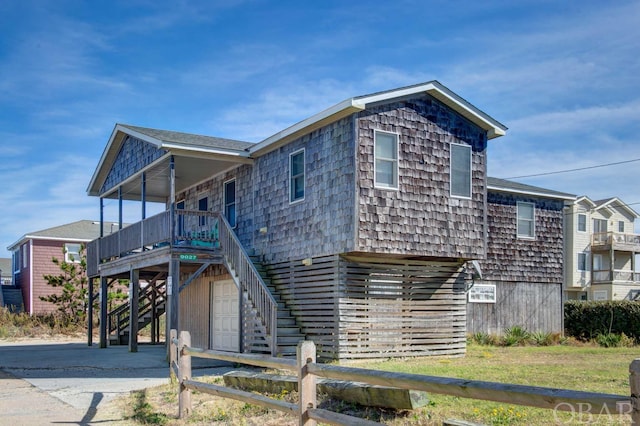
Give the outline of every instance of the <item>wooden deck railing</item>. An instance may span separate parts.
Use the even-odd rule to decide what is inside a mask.
[[[612,245],[616,249],[628,251],[640,251],[640,234],[634,234],[611,232],[603,232],[601,233],[596,233],[592,234],[592,247],[607,246]]]
[[[598,270],[592,272],[592,280],[594,283],[615,282],[622,282],[635,283],[640,282],[640,272],[636,272],[628,270]]]
[[[214,250],[222,253],[227,266],[238,281],[241,289],[253,304],[259,321],[264,327],[258,331],[256,323],[248,323],[256,330],[244,330],[244,335],[262,336],[273,356],[277,352],[277,304],[257,270],[224,216],[217,212],[211,212],[187,210],[175,210],[174,235],[171,235],[170,212],[166,211],[124,228],[107,236],[90,242],[87,246],[87,272],[90,277],[98,276],[98,265],[104,262],[120,258],[128,255],[169,245],[175,249],[187,247],[203,250]]]
[[[170,341],[170,371],[179,381],[179,418],[186,418],[192,413],[191,390],[242,401],[282,411],[297,417],[300,425],[315,425],[316,421],[337,425],[373,425],[378,423],[317,408],[316,381],[318,377],[429,392],[479,400],[490,401],[576,413],[587,407],[593,408],[592,414],[604,414],[628,416],[632,423],[640,426],[640,358],[630,363],[630,396],[626,396],[531,386],[478,381],[346,367],[316,363],[316,349],[313,342],[306,341],[298,343],[297,360],[207,350],[190,347],[191,338],[187,331],[182,331],[178,340],[176,330],[171,330]],[[298,376],[299,404],[270,399],[264,396],[227,387],[198,382],[191,379],[191,357],[206,358],[295,372]]]
[[[234,232],[222,214],[219,219],[221,224],[220,229],[220,244],[222,252],[227,263],[227,268],[234,272],[240,284],[242,291],[246,292],[249,299],[253,304],[265,328],[265,339],[270,348],[272,357],[276,355],[277,349],[277,303]],[[243,330],[245,335],[260,335],[262,331]]]

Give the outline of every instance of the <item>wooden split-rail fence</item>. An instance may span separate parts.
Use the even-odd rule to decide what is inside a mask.
[[[192,413],[191,390],[241,401],[285,412],[298,418],[300,425],[314,426],[319,422],[335,425],[381,425],[375,422],[323,409],[317,408],[316,378],[324,378],[429,392],[473,399],[563,411],[575,412],[582,407],[594,407],[601,413],[627,415],[633,425],[640,425],[640,358],[633,360],[629,366],[630,396],[626,396],[531,386],[480,381],[363,369],[316,363],[316,349],[313,341],[302,341],[297,345],[297,359],[272,357],[263,355],[223,352],[191,347],[190,333],[182,330],[178,338],[177,330],[170,330],[170,372],[177,377],[179,384],[179,404],[178,413],[180,418],[187,418]],[[294,372],[298,378],[299,400],[297,404],[269,398],[265,396],[232,388],[192,380],[191,357],[212,359]]]

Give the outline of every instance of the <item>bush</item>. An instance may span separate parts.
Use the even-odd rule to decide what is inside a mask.
[[[627,336],[623,333],[619,334],[615,333],[608,333],[604,334],[598,334],[595,339],[596,342],[599,346],[607,348],[620,347],[632,347],[635,343],[633,339]]]
[[[535,332],[530,334],[530,341],[534,344],[538,346],[548,346],[552,345],[556,343],[556,336],[549,332]]]
[[[488,346],[492,346],[497,344],[499,340],[496,336],[487,333],[481,332],[477,332],[472,335],[470,340],[475,343],[481,345]]]
[[[530,337],[530,333],[524,328],[520,326],[513,326],[505,329],[503,339],[502,339],[504,346],[508,346],[523,345],[527,344]]]
[[[598,335],[622,334],[636,341],[640,340],[640,303],[632,301],[567,301],[564,306],[565,326],[565,332],[567,336],[571,336],[581,340],[587,340],[596,339]]]

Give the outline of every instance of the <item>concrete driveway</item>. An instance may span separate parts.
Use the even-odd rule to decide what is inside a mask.
[[[97,413],[115,397],[145,388],[168,383],[169,370],[166,358],[166,348],[162,345],[139,345],[137,353],[129,353],[127,346],[117,346],[101,349],[94,345],[90,347],[80,340],[64,341],[35,339],[14,342],[0,341],[0,424],[21,425],[75,424],[85,425],[114,422],[121,424],[121,419],[97,419]],[[193,376],[220,375],[230,370],[229,364],[194,358]]]

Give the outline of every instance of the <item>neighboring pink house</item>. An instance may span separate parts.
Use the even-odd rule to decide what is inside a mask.
[[[65,261],[80,261],[79,255],[80,247],[90,241],[100,237],[100,227],[99,222],[88,220],[82,220],[75,222],[26,234],[8,248],[12,253],[12,265],[13,285],[21,290],[23,310],[31,315],[53,312],[56,308],[53,304],[40,300],[40,296],[45,296],[61,290],[49,286],[43,276],[60,274],[60,268],[51,261],[53,257],[63,260],[63,248],[66,248]],[[103,236],[118,230],[118,223],[105,222]]]

